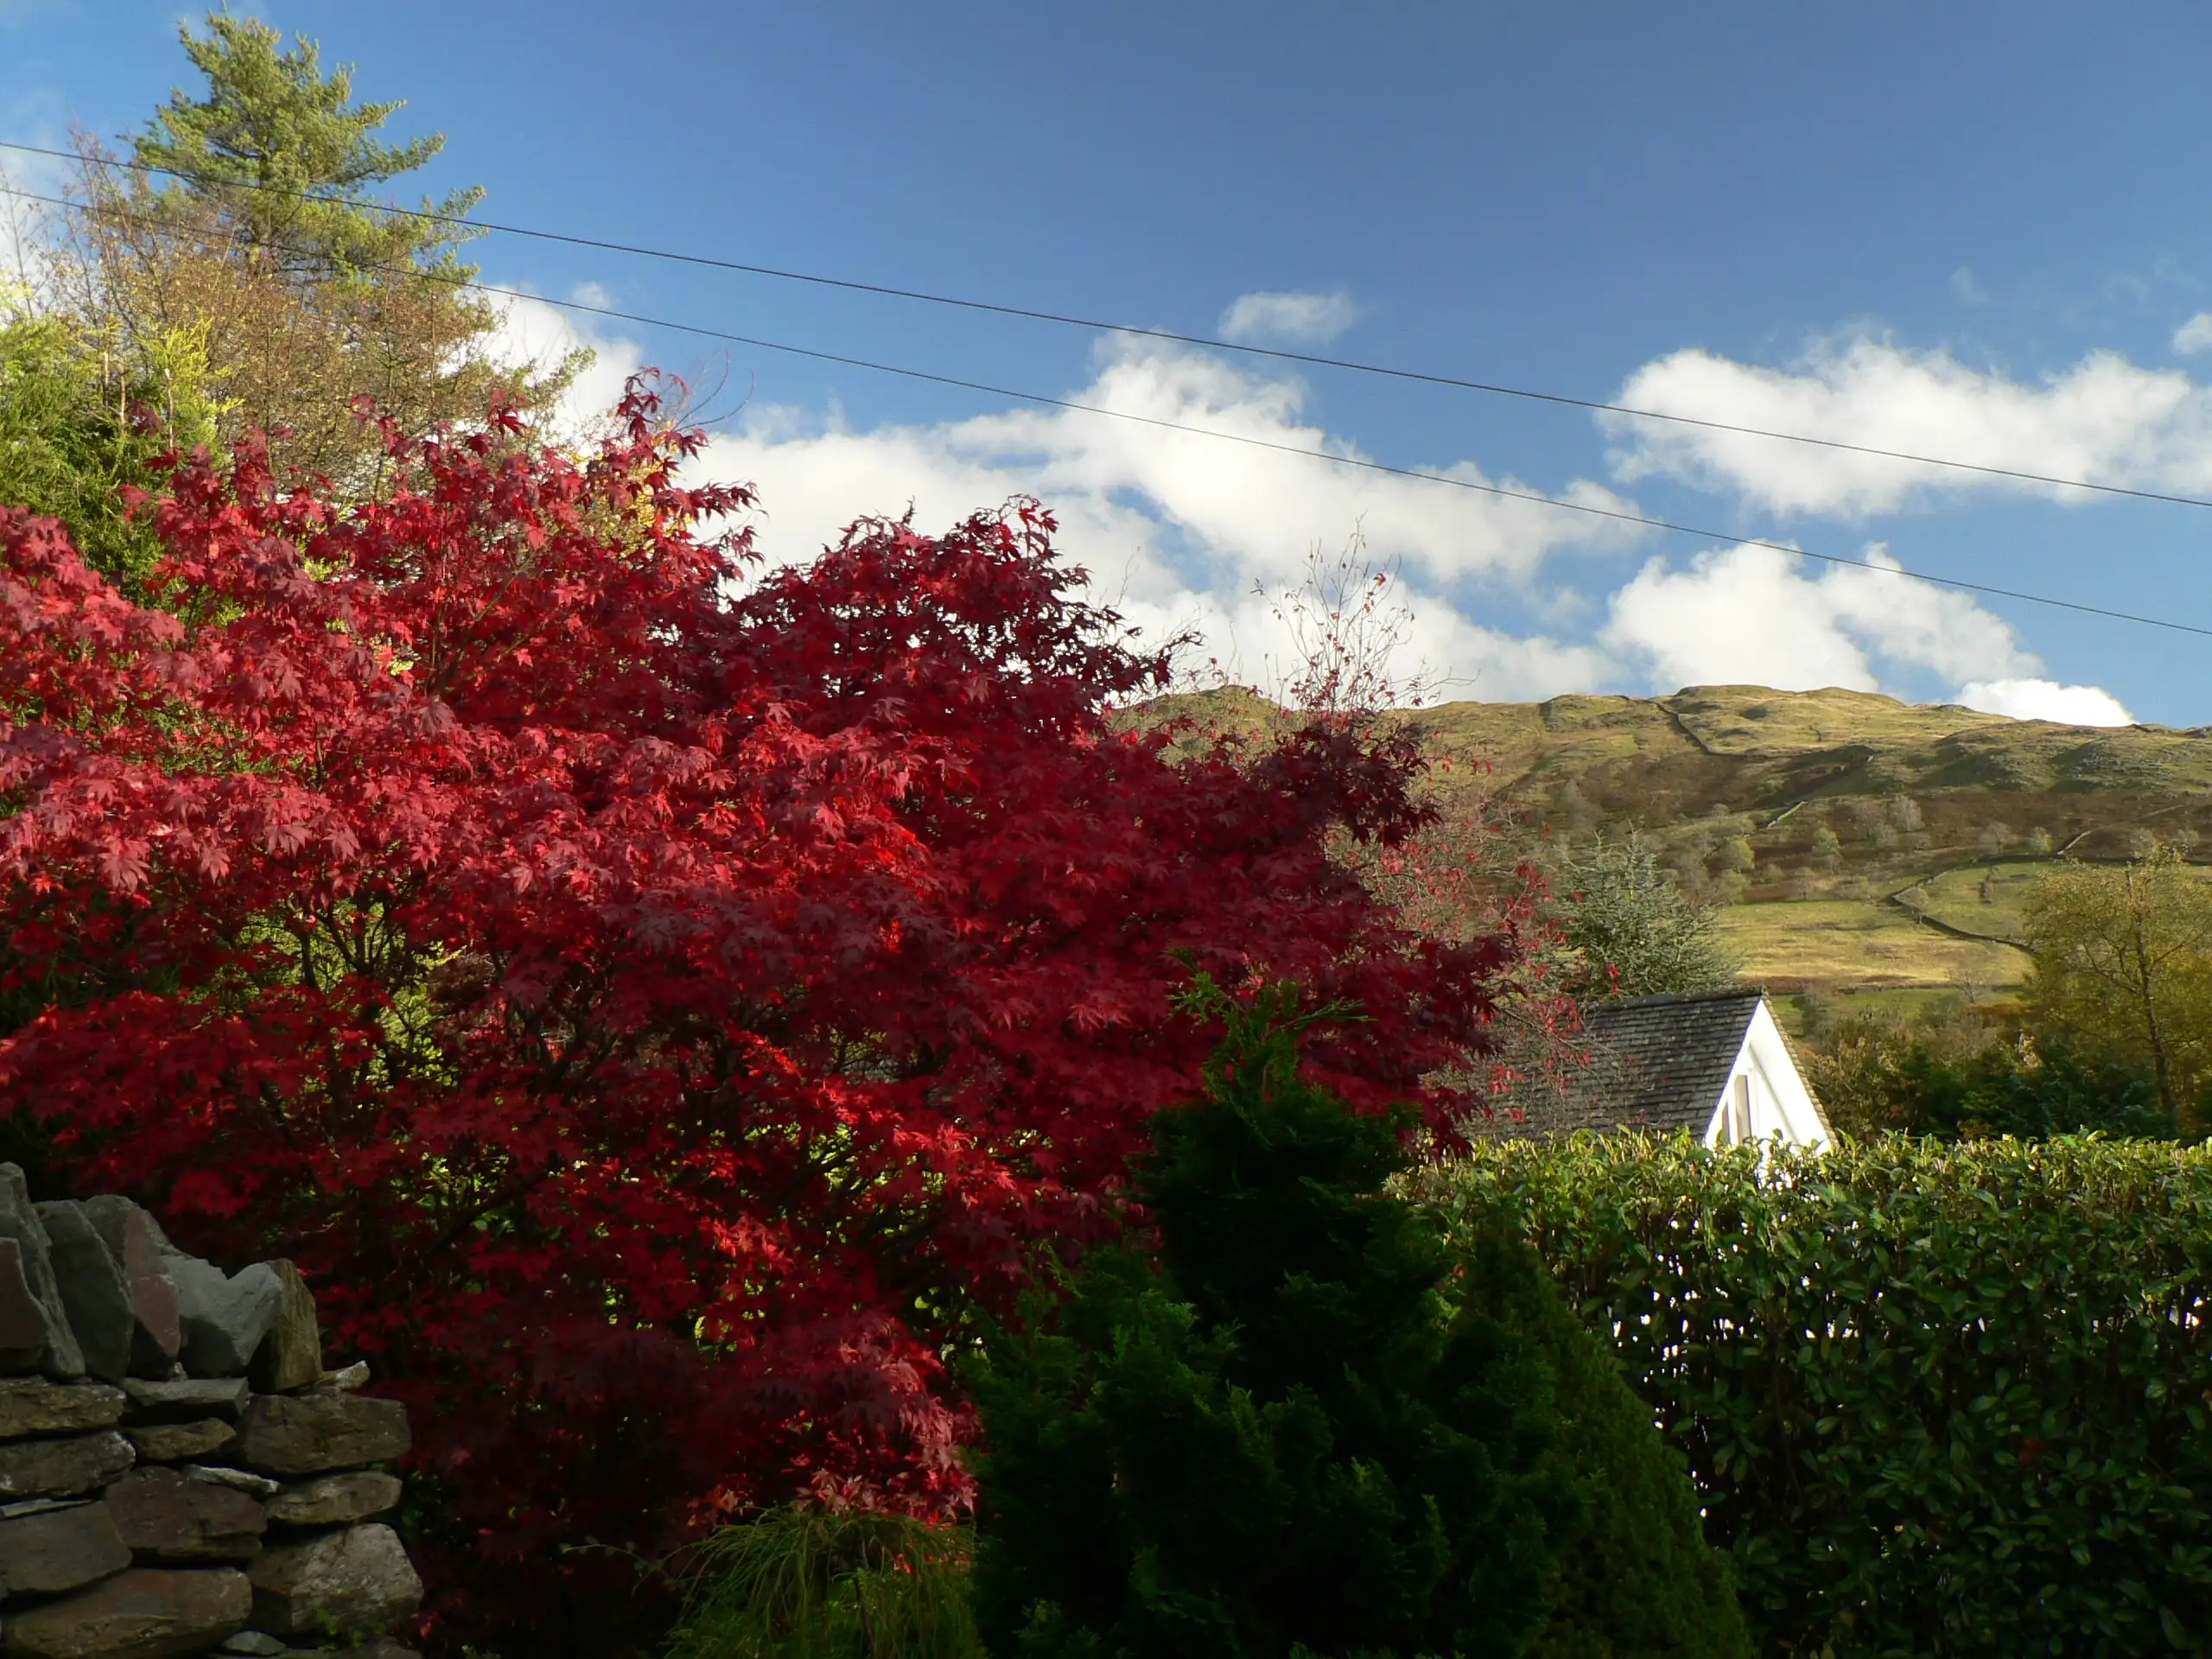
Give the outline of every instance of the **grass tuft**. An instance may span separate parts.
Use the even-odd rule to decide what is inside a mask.
[[[887,1514],[790,1507],[720,1530],[697,1547],[690,1586],[666,1659],[982,1659],[968,1597],[973,1540],[967,1529]]]

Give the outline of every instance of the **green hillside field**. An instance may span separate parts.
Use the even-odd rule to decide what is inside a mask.
[[[1726,907],[1724,931],[1751,982],[1767,985],[1790,1011],[1805,992],[1910,1001],[1936,996],[1999,997],[2019,985],[2029,960],[2018,943],[2023,902],[2056,857],[2122,860],[2152,836],[2212,858],[2212,728],[2064,727],[1838,689],[1789,694],[1752,686],[1703,686],[1661,698],[1572,695],[1538,703],[1455,702],[1389,716],[1419,726],[1446,802],[1465,810],[1478,795],[1503,798],[1548,842],[1564,848],[1634,830],[1656,846],[1686,885]],[[1252,694],[1233,691],[1150,704],[1138,719],[1189,715],[1207,727],[1255,730],[1285,715]]]

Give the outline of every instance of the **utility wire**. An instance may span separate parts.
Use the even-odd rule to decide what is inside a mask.
[[[753,337],[705,326],[549,296],[412,266],[373,265],[368,268],[507,299],[533,302],[574,312],[1000,397],[1236,444],[1363,471],[1398,477],[1732,545],[1772,550],[1834,566],[1860,569],[1928,584],[2212,639],[2212,628],[1954,578],[1904,570],[1894,566],[1812,550],[1775,540],[1745,536],[1505,486],[1274,441],[888,363]],[[81,204],[1,184],[0,194],[67,208],[81,209]]]
[[[2212,507],[2212,499],[2101,483],[1631,406],[1558,393],[1188,334],[715,257],[704,255],[384,204],[359,202],[303,190],[238,181],[232,186],[310,201],[334,202],[474,232],[487,232],[737,273],[1177,344],[1741,435],[1746,435],[1923,466],[2102,494],[2202,508]],[[63,160],[84,160],[77,152],[0,140],[0,149]],[[117,157],[102,157],[98,164],[181,178],[189,176],[178,170]]]

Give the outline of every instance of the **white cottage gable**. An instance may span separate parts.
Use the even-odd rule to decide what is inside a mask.
[[[1820,1147],[1828,1145],[1831,1136],[1825,1118],[1797,1067],[1793,1054],[1767,999],[1762,994],[1753,1008],[1726,1080],[1700,1138],[1707,1147],[1779,1138],[1791,1145]]]
[[[1693,1134],[1710,1147],[1778,1138],[1793,1145],[1820,1148],[1830,1143],[1830,1129],[1764,995],[1756,990],[1619,999],[1591,1004],[1583,1015],[1590,1058],[1565,1098],[1536,1103],[1525,1117],[1497,1125],[1493,1132],[1541,1135],[1586,1128],[1631,1128]]]

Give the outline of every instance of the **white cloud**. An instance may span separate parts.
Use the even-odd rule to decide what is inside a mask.
[[[2031,384],[1969,366],[1945,352],[1917,352],[1866,335],[1817,342],[1789,369],[1763,368],[1694,348],[1672,353],[1638,369],[1619,392],[1619,403],[1665,413],[2064,478],[2195,493],[2212,486],[2212,396],[2179,371],[2145,369],[2111,352],[2093,353],[2069,369]],[[1769,511],[1859,516],[1920,504],[1945,493],[1996,489],[2079,501],[2085,493],[1733,432],[1607,415],[1616,475],[1624,482],[1665,475],[1710,490],[1732,493]]]
[[[2197,312],[2177,328],[2171,342],[2173,350],[2180,354],[2195,354],[2212,348],[2212,312]]]
[[[642,347],[632,340],[605,334],[592,327],[588,315],[568,311],[532,296],[498,299],[499,321],[488,349],[493,359],[511,369],[552,368],[577,349],[591,350],[594,358],[571,384],[552,414],[553,435],[571,440],[594,431],[620,401],[628,378],[644,365]],[[594,284],[573,289],[570,298],[586,304],[606,305],[608,297]]]
[[[1247,293],[1236,300],[1222,315],[1217,326],[1224,338],[1242,343],[1325,344],[1340,335],[1364,314],[1349,294],[1341,291],[1327,294],[1293,291]]]
[[[1961,690],[1958,700],[1970,708],[2024,720],[2037,720],[2077,726],[2113,727],[2133,724],[2133,716],[2116,697],[2100,687],[2063,684],[2044,678],[2010,678],[1968,683]]]
[[[1557,554],[1632,546],[1634,531],[1541,507],[1071,410],[1014,409],[938,424],[851,430],[840,416],[771,405],[751,408],[738,428],[712,436],[698,465],[705,476],[753,483],[760,492],[757,542],[769,563],[804,563],[859,516],[913,513],[924,528],[938,528],[1017,494],[1036,494],[1058,515],[1063,555],[1090,573],[1090,596],[1113,606],[1154,642],[1193,629],[1230,677],[1262,685],[1287,678],[1288,634],[1261,589],[1295,585],[1316,543],[1330,552],[1357,526],[1376,563],[1400,563],[1412,612],[1397,669],[1441,676],[1443,696],[1516,700],[1645,683],[1656,690],[1712,682],[1897,690],[1900,677],[1941,679],[1974,707],[2098,724],[2126,717],[2107,692],[2050,683],[2006,624],[1970,598],[1904,578],[1883,546],[1866,550],[1878,570],[1837,567],[1811,575],[1801,558],[1763,549],[1709,550],[1682,568],[1656,557],[1616,593],[1595,639],[1516,634],[1480,623],[1454,601],[1469,588],[1511,591],[1527,610],[1574,634],[1580,597],[1546,581],[1545,563]],[[1300,383],[1247,372],[1209,354],[1122,337],[1102,342],[1092,378],[1073,400],[1310,450],[1357,456],[1357,446],[1306,419]],[[530,298],[505,308],[501,346],[515,361],[592,345],[600,357],[563,406],[563,419],[578,423],[608,408],[643,357],[635,341],[599,334],[575,315]],[[1577,480],[1560,496],[1611,507],[1628,505],[1601,486]],[[1491,482],[1471,461],[1442,474]]]
[[[1975,306],[1988,304],[1990,296],[1968,267],[1963,265],[1954,270],[1948,283],[1955,297],[1964,303]]]
[[[1885,689],[1880,668],[1923,673],[1962,687],[1956,700],[1990,712],[2094,725],[2128,724],[2127,710],[2106,690],[2040,679],[2041,661],[2022,647],[2009,625],[1970,597],[1891,574],[1897,564],[1881,546],[1866,550],[1874,569],[1840,566],[1808,576],[1798,557],[1768,549],[1742,547],[1700,552],[1685,570],[1655,557],[1616,595],[1599,641],[1631,660],[1648,664],[1655,690],[1700,683],[1749,683],[1795,690],[1834,686],[1867,691]]]
[[[741,428],[711,439],[702,462],[715,478],[753,481],[762,496],[758,544],[774,563],[806,560],[856,517],[914,511],[918,524],[936,528],[1020,493],[1037,495],[1058,515],[1063,553],[1091,573],[1093,591],[1158,639],[1193,625],[1230,671],[1256,681],[1286,642],[1254,588],[1295,585],[1316,543],[1333,550],[1357,527],[1377,564],[1400,563],[1414,616],[1406,654],[1462,683],[1459,694],[1503,698],[1543,696],[1611,681],[1618,671],[1601,650],[1541,638],[1522,639],[1474,623],[1448,597],[1464,582],[1521,589],[1554,552],[1629,545],[1633,531],[1580,515],[1141,423],[1069,410],[1020,409],[936,425],[855,430],[787,408],[751,410]],[[1295,380],[1255,375],[1211,355],[1122,337],[1103,345],[1093,378],[1073,399],[1149,420],[1172,422],[1314,452],[1357,457],[1358,447],[1303,417],[1304,390]],[[1565,496],[1615,508],[1626,505],[1601,486],[1576,481]],[[1478,484],[1494,480],[1465,461],[1438,473]]]

